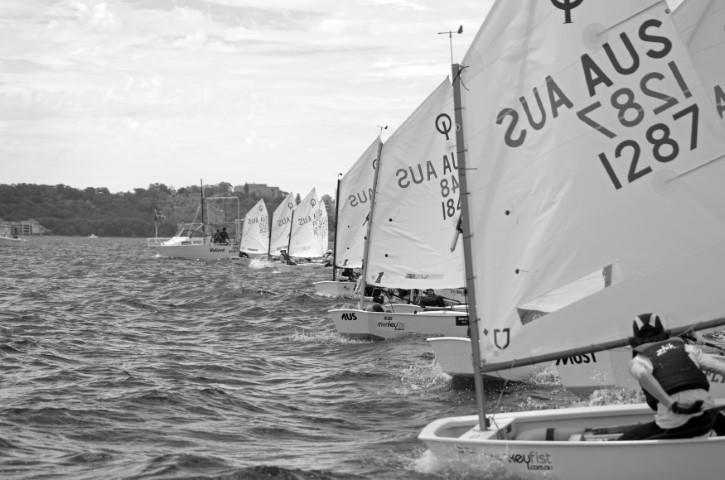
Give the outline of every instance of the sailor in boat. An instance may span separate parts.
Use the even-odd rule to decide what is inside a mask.
[[[383,305],[384,300],[383,296],[381,293],[377,293],[373,298],[373,302],[371,306],[370,311],[375,312],[385,312],[385,308],[384,310]]]
[[[292,260],[287,251],[287,250],[283,249],[281,250],[280,251],[281,261],[286,264],[289,265],[297,265],[297,263],[293,260]]]
[[[420,298],[419,305],[423,307],[445,307],[446,305],[445,301],[443,297],[439,295],[437,295],[433,289],[426,289],[424,293]]]
[[[333,260],[333,251],[328,249],[322,259],[324,265],[322,266],[328,267],[332,266]]]
[[[214,232],[212,239],[212,240],[214,244],[217,244],[222,243],[221,238],[221,233],[217,227],[215,234]]]
[[[228,244],[230,243],[230,238],[228,233],[226,227],[223,227],[221,232],[219,234],[219,243]]]
[[[713,410],[714,404],[708,392],[709,383],[702,369],[725,375],[725,364],[718,360],[716,356],[704,353],[699,347],[687,344],[679,337],[670,337],[669,332],[665,330],[658,315],[651,313],[637,315],[633,323],[634,339],[634,356],[630,363],[630,372],[638,381],[644,392],[647,403],[655,412],[654,421],[636,426],[623,433],[619,440],[689,438],[709,434],[712,429],[718,435],[725,435],[725,417],[720,412]]]

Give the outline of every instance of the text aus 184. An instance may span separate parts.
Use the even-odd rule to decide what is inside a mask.
[[[441,201],[441,206],[442,216],[444,221],[454,217],[461,209],[460,197],[457,193],[459,189],[459,183],[456,175],[451,175],[450,178],[444,177],[440,180],[441,194],[443,201]]]

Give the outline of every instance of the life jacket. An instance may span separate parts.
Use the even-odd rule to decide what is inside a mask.
[[[676,336],[663,341],[643,344],[635,348],[636,352],[648,358],[652,362],[653,368],[652,374],[662,387],[669,394],[673,394],[684,390],[697,389],[709,390],[709,383],[706,376],[691,359],[686,351],[684,341]],[[653,410],[657,409],[658,400],[643,388],[647,403]]]

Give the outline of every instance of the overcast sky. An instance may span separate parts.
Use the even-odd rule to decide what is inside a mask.
[[[334,196],[337,173],[346,171],[378,134],[378,126],[388,125],[384,140],[450,72],[449,36],[436,33],[464,26],[463,34],[453,36],[453,57],[460,61],[489,9],[493,0],[93,0],[0,0],[0,183],[66,184],[77,188],[108,187],[112,192],[125,191],[159,182],[176,188],[199,183],[265,183],[304,195],[312,188]]]

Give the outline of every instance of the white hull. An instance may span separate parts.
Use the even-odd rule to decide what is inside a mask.
[[[170,245],[166,246],[162,245],[150,247],[155,253],[164,256],[169,257],[189,259],[208,260],[225,260],[238,258],[238,247],[231,245],[199,244],[195,245]]]
[[[431,338],[427,339],[434,353],[442,371],[454,377],[473,377],[473,366],[470,339],[466,337],[455,337],[443,336],[445,337]],[[542,368],[540,366],[531,365],[492,372],[486,372],[486,377],[491,377],[511,381],[525,381],[531,378],[532,375]]]
[[[600,480],[623,479],[652,480],[695,478],[710,479],[723,478],[720,457],[725,449],[725,437],[717,437],[677,440],[617,441],[605,436],[584,441],[575,433],[587,428],[601,428],[651,421],[652,413],[645,404],[637,404],[506,413],[489,415],[491,428],[479,432],[477,416],[453,417],[437,420],[426,426],[418,438],[426,443],[436,462],[435,467],[465,469],[465,473],[494,474],[498,477],[507,475],[565,480]],[[561,438],[573,437],[569,440],[547,441],[541,436],[548,427],[557,429]],[[538,439],[534,440],[517,440],[516,436]]]
[[[316,294],[321,296],[332,297],[355,298],[354,287],[355,289],[355,282],[343,281],[321,281],[314,283]]]
[[[26,241],[28,240],[21,238],[16,238],[0,236],[0,245],[22,245],[28,242]]]
[[[454,336],[467,335],[468,319],[466,313],[458,311],[429,311],[414,313],[384,312],[374,312],[357,309],[341,308],[329,310],[329,315],[333,322],[338,333],[349,336],[358,337],[373,337],[385,339],[390,339],[408,334]]]

